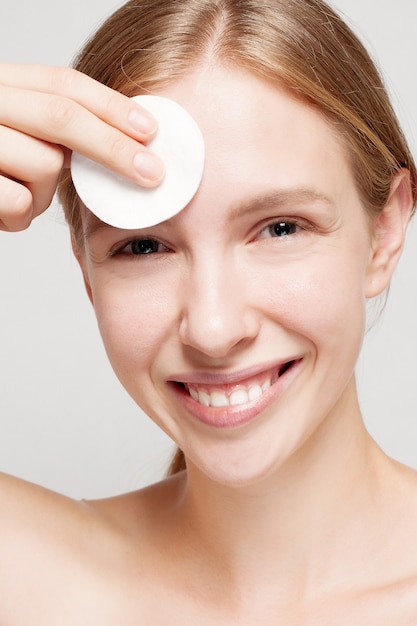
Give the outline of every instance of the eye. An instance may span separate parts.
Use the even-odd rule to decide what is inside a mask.
[[[258,238],[260,239],[272,237],[277,238],[284,238],[297,233],[300,227],[296,222],[287,221],[283,221],[285,220],[276,222],[270,224],[262,230],[259,234]]]
[[[168,248],[158,241],[154,239],[149,238],[147,239],[136,239],[131,241],[126,244],[115,253],[119,255],[133,256],[146,255],[158,253],[163,252],[167,252]]]

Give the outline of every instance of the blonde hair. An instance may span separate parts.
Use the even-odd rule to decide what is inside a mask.
[[[373,215],[381,211],[387,201],[394,173],[401,168],[408,168],[415,203],[416,199],[417,176],[415,165],[378,71],[366,50],[344,21],[323,0],[139,0],[132,0],[124,5],[107,20],[86,45],[76,61],[75,67],[99,81],[129,96],[169,84],[199,65],[211,60],[245,68],[255,74],[284,86],[304,101],[318,109],[335,127],[347,146],[356,183],[366,209]],[[68,221],[76,236],[81,230],[79,202],[68,172],[61,179],[59,193]],[[185,460],[180,450],[172,463],[171,473],[185,468]]]

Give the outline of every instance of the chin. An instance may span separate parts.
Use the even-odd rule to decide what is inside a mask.
[[[203,458],[199,455],[193,455],[187,458],[187,465],[191,473],[196,472],[213,482],[226,487],[240,489],[257,485],[273,480],[289,461],[290,455],[289,450],[272,453],[271,449],[266,453],[262,446],[255,447],[248,442],[250,449],[240,446],[240,450],[233,450],[233,446],[224,446],[224,449],[209,454],[207,450]]]

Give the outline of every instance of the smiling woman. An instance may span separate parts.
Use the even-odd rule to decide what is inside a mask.
[[[170,99],[188,111],[201,129],[206,151],[204,174],[196,195],[178,215],[146,228],[117,228],[97,219],[77,195],[68,169],[60,174],[59,193],[71,230],[73,247],[112,367],[128,394],[180,448],[168,479],[127,495],[81,504],[2,476],[0,621],[11,626],[23,624],[144,624],[414,624],[417,620],[417,550],[413,546],[417,499],[417,474],[389,459],[366,432],[359,405],[354,372],[364,336],[367,301],[383,293],[391,282],[416,200],[416,168],[377,71],[364,48],[344,23],[322,0],[160,0],[127,3],[103,24],[78,57],[75,72],[64,71],[57,99],[68,117],[95,118],[94,132],[113,136],[112,150],[125,141],[123,152],[137,165],[137,151],[158,163],[145,145],[156,134],[155,123],[139,110],[141,130],[117,121],[116,108],[132,120],[131,97],[146,92]],[[46,141],[59,157],[48,182],[55,181],[67,157],[63,144],[147,186],[158,185],[162,172],[137,171],[90,146],[85,136],[50,131],[31,126],[9,106],[5,114],[6,123],[35,150]],[[24,207],[9,195],[9,205],[0,208],[5,226],[25,224],[43,205],[33,199]],[[52,92],[46,68],[37,68],[38,85],[25,79],[47,105]],[[6,67],[3,80],[12,92],[24,89]],[[37,192],[19,176],[13,191]],[[106,96],[107,106],[93,104]],[[38,558],[48,565],[39,572]]]

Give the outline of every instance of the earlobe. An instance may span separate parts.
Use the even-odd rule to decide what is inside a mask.
[[[83,277],[84,283],[89,300],[94,306],[92,291],[91,286],[88,279],[88,276],[85,264],[85,260],[84,256],[80,250],[80,249],[73,232],[71,230],[71,244],[74,255],[77,260],[81,270]]]
[[[375,221],[372,248],[366,279],[366,289],[365,294],[368,299],[380,294],[388,287],[394,271],[402,252],[408,224],[413,208],[413,200],[409,172],[405,169],[401,169],[395,175],[392,182],[390,195],[386,205]]]

